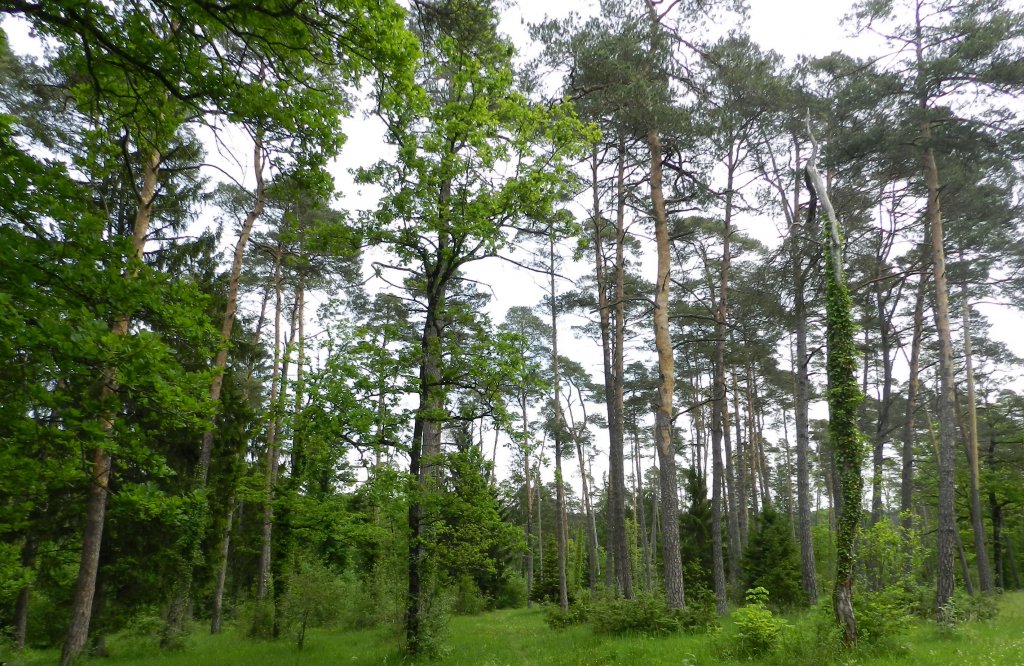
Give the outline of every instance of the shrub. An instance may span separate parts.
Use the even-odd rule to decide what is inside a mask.
[[[545,621],[550,628],[558,630],[585,623],[588,619],[591,610],[584,604],[577,601],[569,606],[568,610],[563,610],[557,605],[545,605]]]
[[[520,574],[511,574],[503,580],[497,589],[492,602],[494,609],[517,608],[525,606],[527,602],[526,583],[525,577]]]
[[[688,633],[710,633],[718,629],[719,623],[715,594],[703,585],[692,585],[687,589],[686,602],[686,607],[679,615],[680,627]]]
[[[475,615],[481,613],[486,610],[489,604],[489,600],[483,595],[472,576],[464,574],[458,578],[454,607],[454,613],[461,615]]]
[[[764,587],[757,587],[746,591],[746,605],[733,613],[733,618],[737,631],[731,652],[742,658],[754,658],[769,654],[778,648],[784,629],[788,626],[785,621],[774,616],[768,606],[769,593]]]
[[[748,588],[764,588],[771,591],[772,606],[780,609],[807,605],[807,597],[802,587],[799,554],[792,527],[786,515],[767,507],[757,519],[756,528],[751,531],[748,544],[743,554],[743,569],[745,576],[745,583]]]
[[[886,646],[891,650],[895,645],[896,640],[908,631],[912,619],[909,613],[910,601],[906,594],[900,588],[891,588],[880,592],[864,594],[854,600],[859,642],[872,646]]]
[[[969,595],[958,589],[947,604],[938,610],[937,619],[940,630],[944,633],[954,633],[957,627],[968,622],[984,621],[995,617],[998,613],[998,607],[994,595],[987,594]]]
[[[677,612],[669,609],[663,598],[643,593],[632,600],[618,599],[596,603],[590,612],[595,632],[616,635],[630,633],[649,635],[661,635],[678,631],[680,627],[680,620]]]
[[[300,559],[285,576],[286,590],[281,601],[282,618],[285,624],[294,630],[297,647],[301,650],[304,645],[307,627],[324,627],[337,620],[340,614],[340,609],[344,602],[344,587],[340,578],[317,559]]]

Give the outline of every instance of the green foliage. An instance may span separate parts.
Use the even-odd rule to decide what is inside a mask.
[[[454,602],[454,612],[461,615],[478,615],[489,607],[489,600],[483,595],[472,576],[463,573],[457,580],[455,601]]]
[[[516,573],[508,573],[498,587],[492,600],[492,607],[495,609],[506,609],[523,607],[527,605],[526,579],[522,574]]]
[[[680,627],[688,633],[714,633],[718,631],[720,624],[720,620],[717,610],[716,600],[714,592],[704,585],[691,583],[688,578],[686,589],[686,606],[679,615]]]
[[[858,543],[862,565],[858,569],[858,577],[871,590],[877,591],[894,587],[909,589],[914,586],[922,568],[927,554],[921,540],[921,534],[917,527],[906,528],[890,520],[883,519],[861,532]]]
[[[948,637],[955,635],[965,624],[990,620],[998,616],[999,608],[996,596],[991,594],[982,594],[970,595],[963,591],[958,589],[946,604],[938,610],[937,615],[938,626],[942,634]]]
[[[345,588],[338,576],[321,562],[314,558],[300,557],[286,574],[284,581],[285,592],[281,600],[280,612],[282,616],[282,624],[293,627],[297,648],[302,649],[305,642],[307,628],[328,626],[340,617],[342,606],[348,601],[345,596]]]
[[[785,621],[774,616],[768,606],[769,592],[761,586],[746,591],[746,605],[733,612],[732,617],[736,629],[734,634],[726,637],[730,642],[729,652],[739,657],[749,659],[760,658],[772,653],[779,647],[784,632],[788,625]]]
[[[882,647],[894,651],[899,648],[898,640],[909,629],[912,619],[908,609],[905,596],[899,588],[891,588],[880,592],[860,594],[855,604],[858,632],[858,641],[873,647]]]
[[[650,594],[641,594],[632,599],[616,599],[597,601],[592,607],[590,615],[595,632],[614,635],[630,634],[663,635],[675,632],[680,629],[680,620],[677,612],[668,607],[662,595]]]
[[[776,608],[789,608],[808,603],[802,587],[799,554],[792,527],[785,515],[769,507],[762,511],[751,530],[747,547],[743,554],[743,570],[746,588],[763,588],[770,591],[772,606]]]
[[[578,599],[569,605],[568,609],[564,610],[556,603],[545,604],[544,613],[544,618],[546,623],[550,628],[558,630],[582,624],[588,621],[591,615],[591,606],[586,600]]]

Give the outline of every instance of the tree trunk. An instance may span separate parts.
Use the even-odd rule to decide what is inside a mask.
[[[14,628],[13,635],[15,650],[22,651],[26,645],[28,626],[29,607],[32,589],[32,583],[24,585],[20,590],[16,600],[14,612]],[[21,551],[21,567],[28,570],[34,569],[38,543],[35,537],[30,535],[26,538]]]
[[[644,590],[649,593],[653,588],[652,563],[653,554],[649,547],[645,502],[643,496],[643,480],[639,434],[634,428],[633,435],[633,446],[635,465],[634,503],[638,510],[639,541],[641,546],[644,575]]]
[[[923,173],[927,191],[926,217],[930,236],[935,298],[934,314],[938,343],[940,389],[939,404],[940,446],[938,460],[938,501],[936,597],[936,606],[940,614],[953,595],[955,582],[953,556],[955,545],[955,475],[954,460],[956,433],[954,395],[955,389],[943,228],[939,191],[939,174],[933,147],[927,92],[925,88],[923,66],[923,39],[919,7],[916,19],[916,56],[918,65],[919,107],[923,117],[921,131]]]
[[[809,370],[810,357],[807,338],[807,313],[805,297],[806,273],[801,261],[803,251],[800,236],[804,229],[798,218],[799,202],[799,180],[794,188],[794,204],[792,209],[789,248],[792,267],[796,347],[794,365],[795,378],[794,397],[794,409],[797,469],[797,496],[798,532],[801,555],[801,574],[802,586],[810,604],[817,603],[816,569],[811,527],[809,439],[809,393],[810,389]],[[797,162],[799,165],[799,144],[797,144]]]
[[[879,407],[879,412],[875,432],[872,462],[873,466],[872,483],[871,524],[877,523],[882,517],[883,512],[882,491],[884,472],[884,447],[890,431],[889,416],[892,399],[892,365],[890,323],[886,310],[886,301],[883,295],[881,276],[882,256],[876,256],[875,290],[876,309],[879,322],[879,349],[881,356],[882,376],[882,392]]]
[[[277,437],[280,406],[280,398],[284,393],[282,386],[285,379],[282,375],[281,322],[282,299],[281,272],[282,250],[279,244],[275,255],[274,274],[276,298],[274,332],[275,336],[269,402],[271,412],[267,430],[263,518],[261,529],[261,545],[258,562],[256,592],[256,601],[263,601],[270,595],[271,585],[271,551],[273,516],[273,500],[278,462]]]
[[[447,292],[447,283],[456,268],[442,262],[449,251],[448,238],[443,233],[438,240],[437,254],[439,263],[433,266],[426,287],[426,311],[421,343],[419,402],[414,421],[413,441],[410,450],[410,478],[414,486],[411,490],[414,498],[409,504],[409,554],[405,622],[406,652],[411,655],[418,655],[425,647],[422,642],[423,614],[429,606],[430,588],[424,585],[427,571],[425,496],[435,490],[436,465],[441,461],[441,414],[445,408],[442,381],[442,340],[444,325],[442,320]],[[441,189],[442,208],[449,197],[451,183],[445,183]]]
[[[532,470],[530,464],[530,448],[529,441],[530,437],[526,399],[526,395],[521,395],[520,402],[523,418],[523,440],[525,496],[526,500],[526,517],[524,530],[527,547],[525,565],[526,570],[527,602],[528,608],[532,608],[532,592],[534,572],[533,540],[532,529],[533,500],[531,485]]]
[[[982,510],[979,481],[980,476],[979,463],[979,441],[971,333],[970,310],[967,287],[962,288],[962,310],[965,368],[967,391],[967,456],[969,468],[970,488],[970,508],[975,554],[978,571],[980,590],[984,593],[991,592],[993,588],[992,577],[988,559]]]
[[[617,190],[614,338],[613,343],[612,403],[609,415],[609,458],[610,510],[614,567],[619,592],[627,599],[633,598],[633,585],[625,516],[624,435],[623,398],[624,352],[624,290],[625,196],[625,140],[620,136],[618,150],[616,186]]]
[[[920,356],[923,333],[923,314],[927,283],[927,273],[923,266],[916,293],[913,321],[913,332],[905,413],[903,427],[902,448],[901,502],[900,507],[903,527],[908,530],[912,528],[914,446],[916,401],[919,389]]]
[[[651,192],[654,215],[658,263],[654,306],[654,328],[659,370],[658,397],[655,416],[654,438],[659,458],[662,524],[662,548],[666,597],[670,608],[681,608],[685,607],[678,525],[678,483],[676,473],[675,453],[672,440],[673,402],[675,381],[674,356],[669,329],[670,246],[664,197],[662,189],[662,157],[660,139],[657,131],[652,130],[646,135],[650,152]]]
[[[221,537],[218,568],[213,597],[212,606],[210,631],[213,635],[220,633],[222,621],[223,600],[228,566],[232,526],[235,509],[233,497],[228,500],[228,509],[224,528]]]
[[[240,281],[246,248],[255,221],[262,213],[265,205],[264,158],[264,149],[262,131],[257,131],[254,136],[254,147],[253,154],[256,189],[254,207],[248,212],[243,222],[235,247],[229,280],[227,297],[221,331],[222,345],[215,356],[213,368],[215,372],[209,391],[210,400],[216,405],[219,403],[229,351],[229,345],[236,315]],[[212,428],[203,433],[200,455],[195,472],[196,485],[199,489],[206,487],[212,453],[214,433]]]
[[[553,432],[553,440],[555,459],[556,509],[558,518],[557,531],[557,550],[559,589],[559,605],[563,611],[568,610],[568,594],[566,564],[567,554],[567,532],[563,476],[562,471],[562,434],[564,429],[560,395],[560,375],[559,371],[557,317],[555,271],[556,273],[554,235],[553,229],[549,237],[549,250],[550,306],[552,354],[551,358],[552,382],[552,406],[554,415]]]
[[[824,184],[815,167],[816,147],[805,168],[809,188],[814,196],[809,204],[808,219],[811,227],[817,202],[821,203],[826,215],[822,225],[825,248],[826,325],[829,426],[840,484],[840,500],[838,520],[836,578],[833,594],[833,608],[847,646],[856,645],[857,629],[852,600],[856,539],[859,528],[863,480],[861,474],[861,444],[857,424],[858,407],[863,398],[856,383],[856,350],[851,302],[842,265],[842,241],[837,219]]]
[[[91,480],[86,503],[86,522],[84,527],[79,569],[71,603],[71,616],[61,654],[60,665],[67,666],[79,657],[88,639],[90,619],[96,585],[105,519],[106,504],[111,474],[112,456],[103,444],[94,449],[90,475]],[[137,272],[136,264],[142,261],[155,198],[161,155],[154,149],[144,166],[143,184],[139,194],[138,208],[133,223],[132,253],[124,276],[124,280],[133,280]],[[99,396],[101,404],[114,400],[118,390],[117,374],[115,368],[105,368],[102,373],[102,383]],[[110,330],[115,336],[124,337],[129,334],[130,314],[123,313],[116,316]],[[105,439],[112,437],[117,414],[107,410],[98,420]]]

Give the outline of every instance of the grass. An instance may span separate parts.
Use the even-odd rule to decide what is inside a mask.
[[[725,657],[734,629],[726,619],[718,636],[677,634],[662,639],[637,636],[615,637],[597,635],[586,625],[557,631],[547,628],[541,609],[515,609],[452,619],[446,657],[431,663],[440,666],[511,666],[524,665],[591,666],[614,664],[639,664],[685,666],[762,663],[790,666],[838,664],[904,665],[998,665],[1017,666],[1024,663],[1024,592],[1002,596],[999,616],[987,622],[962,625],[950,632],[940,632],[934,624],[919,622],[890,649],[851,653],[823,651],[812,613],[793,618],[785,649],[757,662],[734,662]],[[218,636],[209,636],[198,624],[183,651],[163,653],[156,648],[154,637],[112,636],[108,642],[110,658],[83,660],[87,664],[108,664],[112,666],[191,666],[199,664],[223,665],[300,666],[337,665],[372,666],[404,664],[398,650],[395,630],[382,628],[356,631],[312,630],[301,653],[290,640],[258,641],[246,638],[240,629],[231,629]],[[17,655],[0,646],[0,661],[12,666],[29,666],[55,663],[59,655],[56,650],[31,650]]]

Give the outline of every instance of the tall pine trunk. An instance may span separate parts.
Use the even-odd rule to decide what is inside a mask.
[[[851,300],[844,276],[841,232],[825,186],[815,167],[816,148],[804,168],[813,197],[809,206],[809,226],[811,228],[817,202],[821,203],[825,213],[822,225],[822,233],[825,249],[826,330],[829,424],[836,470],[838,474],[840,499],[837,536],[836,577],[833,593],[833,608],[847,646],[855,645],[858,637],[853,605],[853,590],[856,540],[860,522],[863,480],[861,475],[862,449],[857,424],[859,406],[863,398],[856,381],[857,350],[855,342]]]
[[[100,444],[93,450],[86,507],[86,520],[83,532],[79,569],[71,601],[71,616],[62,649],[59,665],[66,666],[79,657],[87,642],[96,586],[113,458],[105,444]],[[132,280],[137,273],[136,265],[142,261],[146,239],[149,229],[156,192],[161,156],[155,149],[144,164],[142,185],[132,231],[132,250],[123,279]],[[101,404],[113,401],[118,391],[118,381],[116,369],[107,368],[102,371],[102,383],[99,396]],[[129,335],[130,316],[127,312],[116,315],[110,331],[119,338]],[[117,414],[108,410],[99,417],[99,424],[105,438],[112,438]]]
[[[969,294],[965,284],[962,289],[962,320],[963,324],[965,371],[967,394],[967,454],[969,469],[970,491],[970,508],[975,554],[978,573],[979,587],[982,592],[991,592],[993,588],[992,577],[986,543],[979,483],[980,472],[979,467],[979,442],[977,412],[972,350]]]
[[[670,608],[681,608],[685,606],[679,538],[678,482],[676,473],[675,454],[672,438],[674,388],[675,384],[674,356],[669,329],[670,245],[665,204],[662,188],[662,154],[658,131],[652,130],[646,135],[650,151],[651,193],[655,222],[658,264],[654,303],[654,328],[659,370],[658,397],[656,405],[654,439],[659,459],[662,524],[662,550],[666,596]]]
[[[609,493],[612,543],[614,571],[619,593],[627,599],[633,598],[633,584],[626,524],[625,505],[624,442],[624,387],[624,343],[625,337],[624,318],[625,314],[624,301],[625,284],[624,273],[625,215],[626,196],[625,189],[625,140],[620,136],[618,148],[616,182],[616,252],[614,306],[614,325],[612,351],[612,392],[609,413]]]

